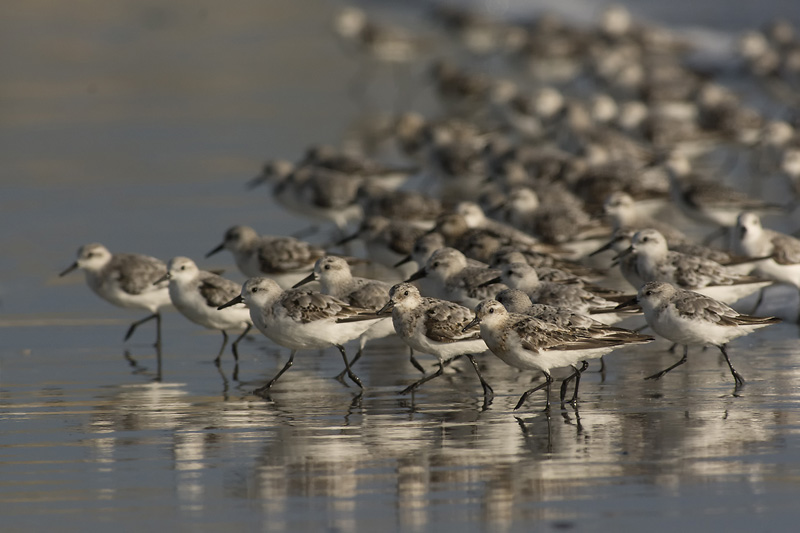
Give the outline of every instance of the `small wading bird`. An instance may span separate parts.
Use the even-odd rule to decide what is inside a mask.
[[[192,259],[178,256],[170,260],[166,274],[153,283],[158,284],[169,279],[169,295],[173,304],[179,312],[191,321],[206,328],[220,330],[223,336],[223,342],[214,361],[219,366],[221,357],[228,342],[227,330],[244,330],[232,344],[232,352],[238,364],[238,344],[253,326],[248,311],[244,306],[234,306],[221,311],[216,308],[235,297],[240,291],[240,285],[211,272],[200,270]]]
[[[406,394],[415,390],[428,381],[443,374],[445,363],[460,356],[466,356],[470,361],[478,376],[484,391],[484,396],[489,398],[493,393],[492,389],[482,376],[473,355],[487,351],[486,345],[477,332],[465,332],[464,328],[472,319],[474,314],[467,308],[452,302],[421,296],[417,288],[408,283],[401,283],[392,287],[389,293],[389,301],[377,314],[385,313],[391,310],[394,328],[399,337],[415,351],[435,355],[439,360],[439,369],[433,374],[426,376],[404,389],[400,394]]]
[[[120,253],[112,254],[104,245],[93,243],[80,247],[77,253],[77,260],[58,275],[64,276],[76,269],[84,270],[88,286],[103,299],[119,307],[134,309],[143,309],[149,311],[150,315],[131,324],[124,339],[128,340],[139,325],[154,319],[157,325],[156,346],[161,347],[161,309],[171,304],[166,280],[153,284],[167,273],[167,267],[163,262],[153,257],[139,254]]]
[[[619,347],[650,342],[654,338],[617,328],[586,328],[560,327],[526,315],[509,313],[501,303],[495,300],[486,300],[477,305],[475,318],[464,327],[463,332],[480,323],[480,336],[495,355],[510,366],[523,370],[535,370],[543,373],[545,382],[526,391],[520,398],[514,409],[519,409],[531,394],[544,388],[546,392],[546,410],[550,407],[551,369],[570,366],[574,372],[567,380],[576,379],[574,399],[576,402],[581,370],[576,365],[590,359],[598,358]]]
[[[645,378],[655,380],[687,361],[688,347],[713,345],[719,348],[729,367],[737,388],[746,382],[734,368],[728,355],[726,345],[732,340],[750,333],[758,329],[781,321],[774,317],[755,317],[741,314],[720,301],[693,291],[685,290],[664,282],[649,282],[641,287],[636,298],[621,304],[620,308],[640,305],[649,326],[659,335],[675,343],[684,345],[683,357],[676,363],[661,371]]]
[[[264,386],[252,392],[257,395],[265,396],[278,379],[293,365],[295,355],[298,350],[311,349],[321,350],[334,345],[343,357],[347,374],[363,390],[360,378],[352,372],[343,344],[361,336],[381,318],[341,324],[337,320],[358,315],[366,310],[352,307],[340,299],[315,291],[303,289],[283,290],[273,279],[258,277],[248,279],[242,286],[240,295],[217,308],[221,310],[243,302],[249,309],[252,322],[263,334],[274,342],[291,350],[290,358],[283,368]]]

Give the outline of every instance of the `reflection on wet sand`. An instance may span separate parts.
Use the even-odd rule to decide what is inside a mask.
[[[160,497],[174,502],[178,516],[203,522],[225,501],[244,512],[233,521],[258,522],[265,531],[287,531],[324,526],[350,532],[367,523],[420,532],[442,522],[482,523],[493,530],[513,530],[533,521],[571,522],[589,516],[622,486],[637,487],[644,492],[676,496],[682,487],[734,479],[755,494],[781,472],[780,433],[799,424],[797,413],[786,408],[798,403],[800,371],[787,363],[792,354],[787,340],[779,357],[765,351],[752,351],[748,361],[753,379],[738,398],[732,395],[723,379],[726,368],[713,358],[691,358],[684,378],[651,383],[640,379],[660,358],[660,348],[624,350],[614,358],[612,371],[602,383],[598,374],[587,375],[580,408],[553,409],[548,416],[536,401],[529,411],[512,412],[516,387],[527,377],[489,360],[485,366],[499,396],[491,407],[483,411],[467,371],[448,375],[417,398],[399,397],[398,390],[412,372],[402,350],[386,345],[364,357],[364,374],[371,382],[363,398],[328,377],[339,367],[332,355],[297,369],[291,387],[278,388],[267,402],[236,389],[227,400],[198,394],[188,382],[140,382],[91,390],[62,384],[2,397],[4,419],[23,412],[28,425],[68,415],[75,438],[72,445],[84,451],[61,461],[70,471],[93,471],[91,486],[80,484],[68,492],[50,492],[49,498],[105,501],[108,519],[122,516],[134,493],[156,489]],[[26,450],[11,444],[2,447],[5,465],[27,464],[32,477],[48,487],[58,483],[50,470],[29,462]],[[220,383],[206,367],[197,367],[206,375],[205,388],[218,391]],[[41,442],[24,446],[62,446],[46,435]],[[174,492],[164,492],[163,476],[170,476]],[[759,377],[777,375],[769,382]]]

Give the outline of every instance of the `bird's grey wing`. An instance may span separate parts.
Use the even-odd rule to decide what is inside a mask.
[[[216,308],[228,302],[240,294],[241,288],[239,284],[209,272],[202,272],[199,287],[199,291],[205,300],[208,306]]]
[[[259,249],[258,259],[262,271],[266,273],[291,271],[307,267],[324,255],[324,250],[305,242],[289,237],[280,237],[267,240]]]
[[[139,294],[167,286],[167,281],[157,287],[152,284],[168,272],[165,263],[153,257],[137,254],[114,254],[107,268],[112,272],[112,276],[117,280],[122,290],[130,294]]]
[[[736,279],[723,266],[713,261],[707,260],[699,257],[671,252],[670,254],[671,264],[674,268],[674,282],[681,287],[692,288],[697,288],[704,287],[708,285],[724,285],[733,283]]]
[[[352,307],[340,299],[311,290],[297,289],[292,289],[284,292],[280,302],[289,317],[303,323],[307,323],[328,318],[344,318],[356,315],[360,312],[365,312],[366,310]]]
[[[348,300],[350,305],[355,307],[372,310],[377,310],[382,308],[386,303],[389,298],[388,294],[391,287],[389,284],[379,281],[356,278],[358,284],[357,288],[348,295]]]
[[[800,263],[800,241],[790,236],[778,234],[772,237],[773,249],[773,258],[778,264],[785,265],[791,265]]]
[[[442,301],[428,308],[425,313],[425,335],[430,339],[439,342],[447,343],[462,340],[476,340],[481,338],[478,330],[462,332],[462,330],[474,317],[473,313],[465,307],[449,302]]]
[[[729,306],[713,298],[691,291],[680,291],[674,298],[672,303],[681,317],[692,320],[708,321],[716,324],[733,326],[737,324],[734,319],[740,314]]]

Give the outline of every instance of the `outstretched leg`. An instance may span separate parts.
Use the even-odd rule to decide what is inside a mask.
[[[656,380],[660,378],[665,374],[677,367],[683,364],[687,361],[688,351],[688,345],[685,345],[684,348],[683,356],[678,362],[663,370],[657,373],[652,375],[645,378],[647,380]]]
[[[132,323],[127,332],[124,338],[125,342],[131,337],[137,327],[142,324],[154,319],[157,321],[157,330],[156,345],[160,346],[161,342],[161,320],[160,313],[157,312],[155,313],[133,323]]]
[[[345,370],[348,375],[354,383],[355,382],[363,390],[363,385],[359,377],[353,373],[349,364],[345,350],[343,346],[337,344],[336,347],[340,352],[343,358],[345,366]],[[353,361],[357,360],[357,356]]]
[[[466,356],[469,360],[473,366],[478,376],[484,391],[484,396],[493,396],[493,390],[489,384],[485,381],[480,372],[479,366],[475,360],[473,355],[467,354]]]
[[[214,362],[219,368],[221,357],[228,342],[228,336],[226,332],[227,331],[222,330],[223,340],[222,346],[221,347],[216,358],[215,358]]]
[[[550,407],[550,390],[553,379],[551,375],[547,372],[543,371],[543,375],[545,376],[545,382],[525,392],[521,397],[514,409],[514,410],[518,410],[522,405],[528,397],[531,394],[544,388],[545,388],[546,392],[546,402],[545,411],[548,411]]]
[[[252,329],[252,325],[248,324],[242,334],[241,333],[232,344],[232,352],[238,365],[238,344],[248,333]]]
[[[425,372],[424,368],[422,366],[417,360],[414,356],[414,352],[413,348],[409,348],[409,355],[411,364],[418,370],[424,374]]]
[[[428,376],[425,376],[419,380],[402,390],[400,394],[404,395],[416,390],[418,388],[423,384],[443,374],[445,362],[439,361],[439,369],[434,373]]]
[[[745,384],[745,381],[739,373],[733,367],[726,350],[726,345],[719,345],[718,347],[722,353],[728,365],[735,382],[737,388]]]
[[[253,394],[260,396],[264,396],[274,384],[281,376],[284,373],[293,365],[293,361],[297,350],[292,350],[288,361],[280,371],[265,385],[253,391]]]

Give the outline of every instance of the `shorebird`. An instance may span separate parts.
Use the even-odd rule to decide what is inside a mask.
[[[278,379],[293,365],[295,355],[298,350],[313,349],[321,350],[334,345],[342,355],[348,376],[363,390],[363,385],[359,377],[353,373],[343,344],[359,337],[381,318],[341,324],[337,320],[358,315],[366,310],[352,307],[340,299],[314,291],[302,289],[283,290],[273,279],[257,277],[247,280],[242,286],[240,295],[220,306],[220,310],[243,302],[248,307],[252,322],[263,334],[274,342],[291,350],[290,358],[283,368],[265,385],[252,392],[257,395],[265,396]]]
[[[670,371],[686,362],[689,346],[717,346],[725,358],[737,388],[743,385],[745,381],[732,365],[726,347],[728,342],[763,327],[780,322],[780,319],[773,317],[755,317],[741,314],[720,301],[696,292],[682,289],[669,283],[654,281],[643,285],[634,301],[621,304],[621,308],[632,305],[636,302],[641,306],[648,324],[657,334],[673,342],[684,345],[683,357],[675,364],[644,379],[658,379]]]
[[[214,361],[218,365],[229,339],[227,331],[244,330],[232,344],[232,352],[238,364],[238,344],[252,328],[252,322],[248,311],[243,305],[230,307],[221,311],[216,309],[240,293],[240,284],[224,278],[214,273],[202,270],[190,258],[178,256],[169,261],[166,274],[153,283],[157,285],[169,279],[168,291],[172,303],[178,311],[191,321],[206,328],[220,330],[223,336],[223,342]]]
[[[708,259],[668,250],[665,238],[657,230],[647,229],[634,234],[631,246],[622,255],[633,254],[637,257],[636,266],[636,273],[644,282],[655,281],[668,282],[685,289],[693,290],[730,304],[774,282],[770,280],[740,274]]]
[[[225,232],[223,242],[205,255],[209,257],[223,250],[227,250],[231,252],[240,271],[247,277],[268,276],[286,289],[304,277],[319,258],[325,255],[325,251],[321,248],[291,237],[262,236],[249,226],[238,225],[230,228]]]
[[[520,398],[514,409],[518,410],[532,393],[544,388],[546,392],[546,410],[550,405],[550,387],[553,380],[550,371],[555,368],[572,367],[576,381],[576,399],[580,373],[577,363],[597,358],[619,347],[650,342],[654,338],[619,329],[613,334],[599,333],[589,328],[579,328],[561,327],[530,316],[509,313],[501,303],[495,300],[486,300],[477,305],[475,318],[465,326],[464,331],[480,323],[480,335],[491,351],[508,365],[524,370],[536,370],[542,372],[546,381],[526,391]]]
[[[469,359],[475,370],[482,385],[485,397],[493,394],[492,389],[482,376],[473,355],[485,352],[487,347],[476,332],[463,332],[464,327],[473,319],[474,314],[467,308],[452,302],[421,296],[417,288],[408,283],[401,283],[392,287],[389,293],[389,300],[378,314],[391,310],[394,328],[400,338],[415,351],[435,355],[439,361],[439,369],[434,373],[424,377],[404,389],[400,394],[406,394],[415,390],[428,381],[442,374],[446,363],[455,358],[465,356]]]
[[[123,340],[128,340],[139,325],[154,319],[157,325],[156,346],[161,347],[161,309],[171,304],[166,280],[154,285],[167,271],[166,265],[159,259],[141,254],[120,253],[112,254],[104,245],[93,243],[82,246],[78,249],[76,261],[58,275],[63,276],[77,269],[84,270],[87,284],[97,295],[118,307],[147,310],[152,314],[131,324]]]
[[[319,282],[322,293],[338,298],[354,307],[374,312],[378,311],[385,305],[391,286],[386,282],[353,276],[348,264],[344,259],[333,256],[327,256],[318,260],[311,274],[296,284],[293,289],[315,280]],[[391,319],[387,317],[376,322],[359,337],[359,349],[350,364],[351,368],[359,360],[368,341],[374,339],[383,338],[395,333]],[[412,353],[410,357],[411,363],[419,370],[424,373],[424,368],[417,362]],[[342,372],[337,378],[344,378]]]

